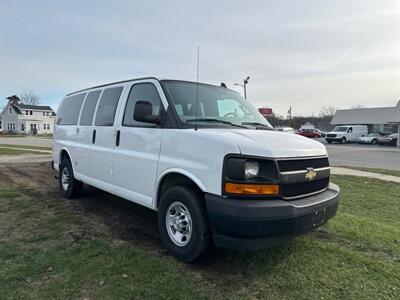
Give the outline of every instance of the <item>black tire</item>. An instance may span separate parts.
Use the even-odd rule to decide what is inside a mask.
[[[346,138],[344,137],[342,137],[340,141],[342,143],[340,144],[345,144],[346,142]]]
[[[211,234],[208,222],[207,213],[203,199],[191,186],[187,185],[183,186],[174,186],[170,188],[162,195],[158,215],[158,220],[160,235],[164,245],[168,252],[180,260],[187,263],[192,262],[204,253],[210,245],[211,241]],[[191,222],[191,236],[186,245],[177,245],[170,236],[169,230],[175,231],[173,230],[171,225],[167,230],[167,214],[171,215],[172,210],[168,211],[174,203],[179,203],[183,204],[190,214]]]
[[[76,198],[80,192],[84,184],[80,181],[76,180],[73,173],[73,169],[70,160],[66,157],[62,162],[59,168],[59,188],[60,192],[64,197],[69,199],[74,198]],[[69,178],[69,182],[68,183],[66,188],[64,183],[64,186],[63,184],[63,178],[64,180],[63,173],[64,171],[68,173]]]
[[[329,145],[330,143],[331,145],[332,141],[327,141]]]
[[[376,145],[377,144],[377,140],[375,139],[374,139],[371,141],[372,145]]]

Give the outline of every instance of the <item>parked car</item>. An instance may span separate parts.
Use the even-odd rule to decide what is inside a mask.
[[[388,136],[382,136],[378,138],[377,143],[380,145],[388,145],[395,146],[397,145],[397,141],[399,137],[399,134],[392,134]]]
[[[279,127],[275,128],[276,130],[282,132],[293,133],[295,132],[293,128],[291,127]]]
[[[358,138],[360,137],[367,136],[368,132],[367,126],[363,125],[346,125],[344,126],[337,126],[330,132],[326,134],[325,140],[329,143],[335,142],[339,142],[343,144],[349,142],[358,142]]]
[[[322,138],[323,137],[326,137],[326,132],[324,132],[319,129],[315,128],[314,130],[320,134]]]
[[[367,135],[369,136],[359,137],[358,142],[361,144],[373,144],[373,145],[377,144],[378,139],[380,135],[375,133],[371,133]]]
[[[298,135],[301,135],[310,138],[319,138],[323,136],[316,130],[314,129],[302,129],[297,132]]]
[[[157,212],[160,236],[166,249],[179,259],[186,262],[193,261],[210,246],[240,249],[251,249],[269,247],[319,227],[335,215],[339,199],[339,187],[330,182],[330,170],[327,151],[322,143],[273,130],[271,126],[252,104],[236,92],[220,86],[184,81],[143,78],[96,86],[65,95],[58,111],[53,139],[53,167],[58,171],[59,189],[63,196],[69,198],[77,197],[84,183],[106,191],[149,208]]]

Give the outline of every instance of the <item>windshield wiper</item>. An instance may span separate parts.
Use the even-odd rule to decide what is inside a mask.
[[[260,127],[262,127],[262,129],[269,130],[274,130],[271,127],[265,124],[257,122],[243,122],[240,124],[245,125],[250,125],[254,126],[258,129]]]
[[[237,124],[227,121],[219,119],[211,118],[200,118],[198,119],[190,119],[185,121],[188,122],[214,122],[228,125],[233,126],[239,127],[242,128],[248,128],[248,127]]]

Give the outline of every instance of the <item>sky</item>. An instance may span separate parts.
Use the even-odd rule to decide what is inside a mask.
[[[95,85],[132,78],[149,76],[196,81],[197,46],[200,46],[199,81],[220,85],[222,81],[230,88],[242,92],[242,88],[234,85],[249,75],[248,98],[256,107],[271,107],[275,113],[285,116],[291,105],[293,115],[317,115],[323,107],[348,108],[361,105],[365,107],[394,106],[400,98],[400,1],[157,1],[18,1],[0,0],[0,106],[7,96],[29,90],[35,91],[41,97],[41,103],[57,109],[59,102],[66,93]]]

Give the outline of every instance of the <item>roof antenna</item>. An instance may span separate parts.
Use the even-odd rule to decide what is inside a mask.
[[[197,51],[197,70],[196,87],[196,99],[195,116],[195,131],[197,131],[197,127],[198,109],[198,94],[199,76],[199,46],[198,44]]]

